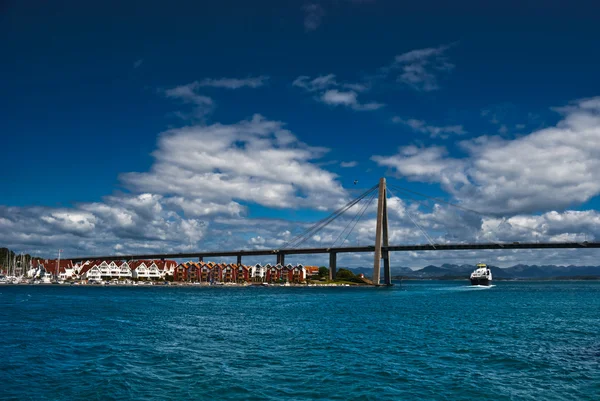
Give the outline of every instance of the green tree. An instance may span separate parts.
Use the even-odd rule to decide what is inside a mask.
[[[340,280],[351,280],[355,278],[355,274],[351,271],[347,269],[343,268],[341,268],[337,271],[335,279]]]
[[[320,267],[318,272],[319,278],[328,277],[329,275],[329,270],[327,267],[323,266]]]

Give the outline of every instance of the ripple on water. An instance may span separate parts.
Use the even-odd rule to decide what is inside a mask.
[[[500,283],[491,288],[476,289],[461,282],[428,282],[404,283],[391,289],[351,288],[106,288],[6,287],[0,296],[0,330],[2,337],[0,368],[4,380],[0,393],[2,399],[86,400],[133,399],[306,400],[310,399],[361,400],[434,399],[438,400],[503,399],[535,400],[594,399],[600,391],[600,344],[597,337],[600,283]]]

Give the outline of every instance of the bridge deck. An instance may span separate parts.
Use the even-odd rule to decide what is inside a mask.
[[[177,253],[147,254],[93,256],[70,258],[75,261],[81,261],[98,259],[109,260],[167,259],[180,259],[193,258],[251,256],[286,255],[338,253],[363,252],[374,252],[375,246],[357,247],[319,248],[250,250],[199,252]],[[543,243],[516,243],[447,244],[432,244],[392,246],[382,247],[382,250],[393,252],[418,251],[471,250],[499,250],[522,249],[573,249],[600,248],[600,242]]]

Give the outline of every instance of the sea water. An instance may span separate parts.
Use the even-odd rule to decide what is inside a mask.
[[[187,399],[210,400],[418,400],[600,400],[600,282],[497,282],[493,288],[472,288],[464,282],[438,281],[408,281],[390,288],[318,288],[130,287],[0,286],[0,400],[180,400]]]

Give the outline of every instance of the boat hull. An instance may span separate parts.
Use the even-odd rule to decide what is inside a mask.
[[[472,285],[477,285],[488,286],[491,284],[491,280],[490,280],[487,278],[470,278],[471,284]]]

